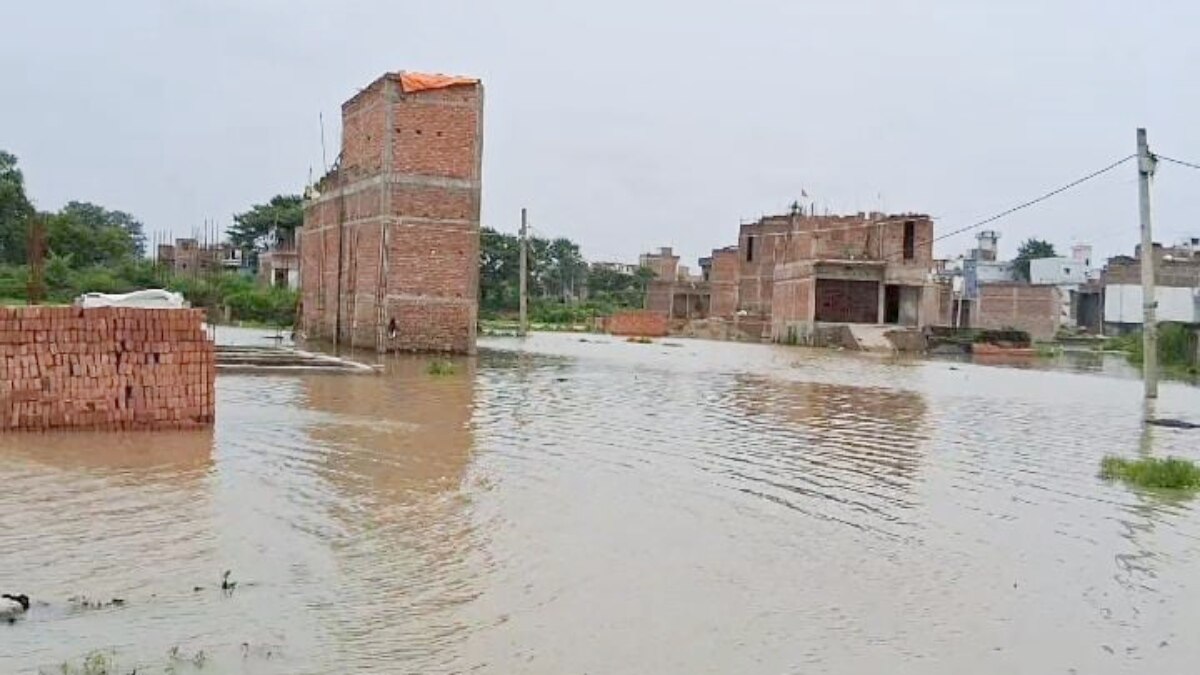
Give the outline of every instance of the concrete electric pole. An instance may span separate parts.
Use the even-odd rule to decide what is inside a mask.
[[[1155,171],[1156,159],[1148,147],[1146,130],[1140,127],[1137,131],[1137,159],[1139,183],[1139,209],[1141,236],[1141,272],[1143,303],[1143,361],[1144,395],[1146,399],[1155,399],[1158,393],[1156,301],[1155,286],[1153,241],[1151,230],[1150,199],[1150,181]]]
[[[528,327],[527,306],[528,243],[527,228],[527,210],[522,207],[521,212],[520,242],[519,251],[520,258],[519,269],[520,278],[519,285],[519,323],[518,334],[522,337],[526,336]]]

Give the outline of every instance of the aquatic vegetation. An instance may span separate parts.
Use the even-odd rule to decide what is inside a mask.
[[[1196,362],[1195,339],[1190,329],[1182,324],[1172,323],[1161,323],[1159,327],[1157,349],[1160,367],[1169,372],[1186,373],[1194,374],[1200,371],[1200,363]],[[1126,353],[1130,362],[1138,366],[1142,365],[1144,358],[1142,333],[1139,331],[1123,336],[1111,338],[1105,341],[1104,348],[1111,351],[1121,351]]]
[[[455,369],[454,365],[451,361],[438,359],[430,362],[427,370],[428,374],[438,376],[455,374]]]
[[[1062,353],[1062,348],[1051,344],[1040,343],[1035,346],[1037,356],[1043,358],[1050,358],[1058,356]]]
[[[1174,489],[1200,489],[1200,467],[1190,460],[1173,457],[1162,459],[1149,457],[1137,459],[1129,459],[1106,455],[1101,462],[1101,477],[1109,480],[1118,479],[1128,483],[1144,487]]]
[[[116,661],[115,652],[111,650],[96,650],[86,654],[77,664],[70,661],[63,662],[56,671],[62,675],[124,675],[125,671],[119,670]]]

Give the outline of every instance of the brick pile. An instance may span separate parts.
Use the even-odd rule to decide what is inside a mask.
[[[0,307],[0,431],[71,428],[104,429],[170,429],[210,427],[214,419],[215,352],[203,327],[204,311],[195,309],[83,308],[71,307]]]
[[[614,314],[608,319],[605,325],[607,331],[613,335],[647,337],[660,337],[668,335],[668,319],[665,314],[647,310],[632,310]]]

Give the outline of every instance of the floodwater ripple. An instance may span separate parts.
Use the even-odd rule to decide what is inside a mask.
[[[1063,672],[1186,672],[1200,653],[1185,631],[1200,619],[1200,515],[1190,498],[1135,491],[1096,478],[1103,454],[1200,455],[1193,432],[1143,428],[1138,383],[1100,362],[1048,371],[871,358],[797,349],[678,340],[640,346],[597,336],[539,335],[485,341],[479,357],[456,359],[453,374],[430,376],[424,357],[387,357],[382,377],[308,375],[219,377],[217,427],[208,433],[15,435],[0,438],[0,588],[27,593],[39,601],[24,621],[0,628],[0,672],[52,672],[100,648],[141,673],[163,672],[202,651],[211,672],[322,673],[371,672],[625,673],[832,672],[958,673]],[[1158,412],[1185,417],[1200,409],[1200,389],[1167,383]],[[231,593],[219,589],[223,571],[239,583]],[[106,605],[96,609],[68,600],[81,595]],[[223,330],[251,344],[260,336]]]

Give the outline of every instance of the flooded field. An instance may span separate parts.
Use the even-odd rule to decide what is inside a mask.
[[[527,340],[487,339],[477,359],[458,359],[452,375],[429,375],[425,358],[389,358],[385,376],[219,376],[216,430],[209,433],[112,435],[81,434],[0,437],[0,592],[27,592],[36,603],[25,620],[0,627],[0,672],[57,672],[91,658],[109,659],[129,672],[300,673],[1170,673],[1193,672],[1200,653],[1191,631],[1200,623],[1200,514],[1194,501],[1135,491],[1096,478],[1103,454],[1200,456],[1200,432],[1142,428],[1141,385],[1121,362],[1087,359],[1050,371],[925,361],[899,361],[768,346],[673,340],[642,346],[599,336],[538,335]],[[1200,417],[1200,388],[1166,383],[1158,415]],[[220,589],[225,569],[237,588]]]

